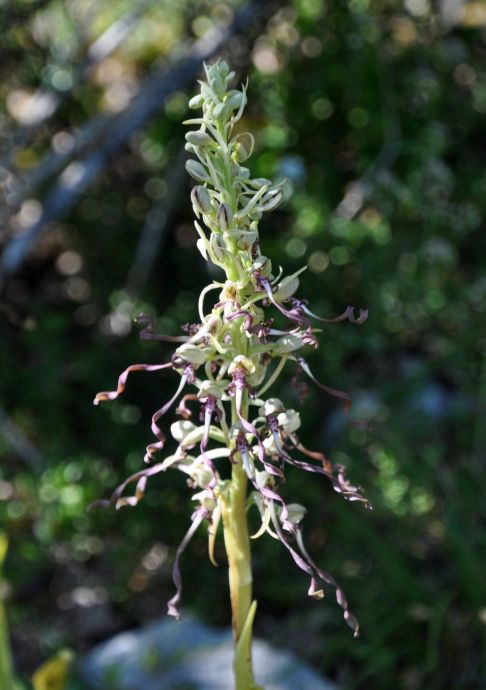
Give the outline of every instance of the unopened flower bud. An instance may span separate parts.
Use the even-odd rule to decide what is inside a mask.
[[[220,205],[217,214],[217,220],[221,230],[224,232],[230,229],[233,221],[233,213],[231,209],[228,204],[225,203]]]
[[[192,97],[189,101],[188,105],[190,109],[197,109],[201,108],[204,102],[204,97],[200,94],[195,95],[197,96]]]
[[[212,113],[214,118],[218,120],[222,120],[226,119],[228,114],[228,110],[225,103],[218,103],[213,109]]]
[[[250,178],[250,170],[247,168],[242,166],[238,166],[237,176],[241,179],[246,180]]]
[[[283,199],[283,192],[279,189],[274,189],[268,191],[263,197],[261,202],[259,205],[259,209],[262,211],[271,211],[275,209],[279,206]]]
[[[191,199],[195,211],[198,218],[200,214],[207,214],[212,210],[210,196],[208,191],[205,186],[198,185],[193,188],[191,192]]]
[[[248,181],[248,185],[256,189],[259,189],[265,186],[269,187],[272,185],[272,181],[268,179],[264,178],[255,178],[253,179]]]
[[[210,250],[215,260],[220,262],[224,261],[225,255],[225,251],[221,244],[222,240],[216,233],[212,233],[209,240]]]
[[[187,142],[195,146],[209,146],[214,145],[214,141],[210,135],[205,132],[199,131],[191,131],[186,133],[185,137]]]
[[[226,71],[221,69],[221,63],[217,63],[206,69],[209,83],[212,89],[217,93],[221,93],[225,91],[225,81],[224,77],[228,74],[229,68],[226,64],[227,69]]]
[[[203,165],[197,161],[191,159],[186,162],[185,166],[188,173],[196,180],[204,182],[209,181],[209,177]]]
[[[229,92],[228,96],[225,102],[227,107],[231,110],[237,110],[241,105],[243,101],[244,95],[242,92],[235,90],[230,92]]]
[[[206,83],[200,82],[201,86],[201,94],[204,100],[204,101],[209,103],[214,102],[214,94],[211,89]]]
[[[222,77],[226,77],[230,74],[230,69],[228,63],[224,60],[222,60],[217,63],[217,66]]]

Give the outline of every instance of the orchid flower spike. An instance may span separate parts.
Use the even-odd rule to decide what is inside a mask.
[[[282,184],[252,176],[246,162],[255,146],[252,134],[234,128],[242,117],[247,98],[246,87],[232,88],[234,74],[224,60],[205,66],[205,80],[200,82],[200,92],[190,100],[189,107],[199,113],[185,123],[194,128],[186,134],[187,172],[196,181],[191,193],[198,247],[204,259],[224,270],[225,280],[204,287],[199,302],[200,321],[184,335],[168,337],[154,333],[153,320],[140,316],[141,338],[173,342],[178,345],[168,363],[156,364],[135,364],[122,373],[115,391],[98,393],[94,404],[113,399],[124,393],[130,372],[167,370],[179,380],[152,417],[151,429],[155,438],[145,452],[147,467],[126,480],[114,493],[111,500],[117,507],[134,504],[143,496],[148,478],[169,468],[181,470],[188,478],[196,506],[190,526],[176,554],[173,575],[176,591],[168,606],[168,613],[178,618],[182,587],[180,558],[200,524],[207,523],[209,551],[213,563],[217,528],[222,518],[230,571],[235,639],[247,640],[254,610],[251,600],[251,575],[245,506],[257,506],[262,524],[255,537],[267,534],[281,542],[299,568],[309,577],[308,594],[314,599],[322,599],[326,586],[334,589],[345,620],[357,636],[359,627],[337,582],[314,563],[303,541],[304,506],[286,502],[285,473],[297,469],[324,476],[344,499],[370,505],[359,489],[348,482],[342,465],[334,466],[321,451],[309,451],[299,439],[300,415],[269,392],[292,362],[325,392],[343,401],[347,412],[351,401],[347,394],[317,381],[300,351],[318,345],[317,332],[312,329],[313,318],[324,324],[346,321],[361,325],[368,312],[347,306],[339,316],[330,319],[317,316],[298,295],[300,271],[288,276],[276,275],[270,259],[260,252],[259,223],[264,214],[275,211],[283,201]],[[153,465],[155,458],[164,451],[167,442],[162,426],[171,407],[181,419],[169,428],[176,449]],[[136,481],[135,496],[122,495],[126,486]],[[207,306],[208,295],[218,292],[211,306]],[[226,479],[228,472],[223,466],[231,466],[232,480]]]

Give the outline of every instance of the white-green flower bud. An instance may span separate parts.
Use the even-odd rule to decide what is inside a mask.
[[[188,363],[198,366],[206,362],[207,356],[206,352],[197,346],[190,343],[185,343],[177,348],[175,352],[175,356],[178,357]]]
[[[230,73],[230,69],[228,64],[225,60],[221,60],[215,64],[214,67],[219,69],[219,72],[223,78],[227,78]]]
[[[237,110],[242,104],[244,97],[244,95],[241,91],[235,90],[228,92],[228,96],[225,102],[227,107],[231,110]]]
[[[200,82],[201,86],[201,94],[205,102],[205,104],[210,103],[215,101],[215,95],[209,85],[203,82]]]
[[[202,164],[197,161],[191,159],[186,162],[185,167],[188,173],[195,179],[199,181],[205,182],[209,181],[209,177],[206,170]]]
[[[230,229],[233,222],[233,213],[231,209],[228,204],[224,203],[219,206],[217,214],[217,221],[222,231],[225,232]]]
[[[195,146],[210,146],[215,144],[214,140],[210,135],[205,132],[199,131],[191,131],[186,133],[185,137],[187,142]]]
[[[222,241],[218,235],[214,233],[211,233],[209,241],[210,249],[212,256],[213,260],[220,262],[224,261],[226,252],[220,243]]]
[[[213,109],[212,114],[215,119],[219,120],[223,120],[227,119],[228,113],[228,108],[227,108],[225,103],[218,103]]]
[[[175,440],[180,443],[187,435],[193,431],[196,427],[191,421],[187,420],[181,420],[173,423],[170,428],[171,434],[174,439]]]
[[[258,207],[262,211],[271,211],[275,209],[279,206],[283,199],[283,192],[279,189],[272,189],[267,192],[263,197]]]
[[[236,175],[239,178],[243,180],[248,180],[250,177],[250,171],[248,168],[238,165],[238,169]]]
[[[229,71],[229,67],[225,64],[227,69],[221,69],[221,63],[216,63],[208,68],[206,71],[211,88],[217,93],[223,93],[225,90],[225,78]]]
[[[199,217],[199,214],[208,214],[212,210],[211,203],[211,199],[208,191],[205,186],[198,185],[193,188],[191,192],[191,198],[194,210],[196,212],[196,216]]]
[[[264,178],[255,178],[251,180],[248,180],[248,185],[256,189],[259,189],[265,186],[269,187],[272,185],[272,181],[268,179]]]
[[[204,98],[202,94],[198,94],[196,95],[190,99],[188,105],[190,109],[197,109],[201,108],[204,102]]]
[[[292,409],[288,409],[281,412],[277,415],[277,419],[279,426],[283,428],[286,432],[291,433],[295,432],[300,428],[301,422],[300,415],[297,411]]]
[[[259,408],[259,415],[262,416],[273,415],[277,414],[284,409],[284,405],[283,405],[282,401],[276,398],[270,398],[265,401],[263,406]]]

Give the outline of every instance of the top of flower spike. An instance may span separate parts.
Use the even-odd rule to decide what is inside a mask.
[[[239,90],[229,88],[234,75],[224,61],[219,61],[212,65],[204,65],[208,82],[200,82],[200,93],[188,103],[192,109],[202,109],[202,116],[185,121],[189,125],[199,125],[199,129],[186,133],[186,150],[196,157],[186,162],[186,170],[199,183],[192,191],[191,196],[197,220],[201,219],[214,236],[208,239],[202,227],[196,222],[196,229],[200,237],[198,246],[205,259],[210,258],[213,263],[227,269],[229,264],[227,252],[233,256],[245,251],[249,257],[258,240],[258,222],[264,212],[275,209],[281,202],[283,197],[281,187],[264,178],[251,179],[250,170],[243,165],[254,149],[254,138],[249,132],[240,132],[233,136],[232,132],[234,124],[241,118],[247,100],[245,85]],[[241,256],[240,267],[247,275],[251,267],[245,265],[245,258]]]
[[[223,120],[236,110],[244,108],[246,101],[246,87],[243,87],[241,91],[236,90],[228,91],[229,85],[235,76],[235,72],[230,70],[228,64],[224,61],[219,61],[211,65],[204,64],[207,82],[199,81],[201,88],[200,94],[193,97],[189,102],[189,108],[194,109],[203,108],[205,114],[210,114],[216,120]]]

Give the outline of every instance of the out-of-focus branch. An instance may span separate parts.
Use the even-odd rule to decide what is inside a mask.
[[[38,117],[31,125],[22,128],[17,139],[11,142],[11,149],[25,145],[45,122],[54,115],[71,94],[73,90],[83,79],[90,67],[106,58],[119,47],[134,27],[145,10],[155,0],[144,0],[133,9],[125,14],[108,27],[89,48],[85,57],[72,76],[72,82],[71,87],[62,91],[42,88],[37,91],[32,98],[45,104]],[[42,164],[37,169],[37,174],[34,179],[37,185],[49,178],[44,174],[49,172],[51,166]],[[29,189],[33,188],[32,180],[30,180]],[[8,161],[2,161],[4,165]]]
[[[392,82],[383,64],[377,64],[378,78],[383,106],[383,119],[384,123],[383,144],[377,156],[364,172],[362,176],[348,185],[345,195],[334,210],[334,215],[350,220],[356,217],[363,207],[374,187],[378,173],[383,170],[391,168],[398,156],[402,145],[401,129],[396,106],[395,94]]]
[[[35,446],[27,439],[25,435],[11,419],[3,408],[0,406],[0,433],[18,456],[33,470],[39,470],[43,464],[42,456]]]
[[[157,113],[164,100],[173,92],[189,85],[196,77],[203,61],[209,59],[222,50],[230,37],[235,34],[248,32],[256,21],[263,20],[281,6],[282,2],[267,2],[263,3],[255,1],[237,13],[232,24],[224,29],[213,29],[193,45],[188,54],[177,61],[156,71],[143,82],[139,90],[125,110],[116,117],[107,135],[98,149],[82,159],[71,162],[63,172],[44,202],[39,219],[19,235],[13,237],[7,245],[0,261],[0,280],[15,272],[22,263],[31,245],[49,224],[65,214],[74,206],[95,175],[101,171],[109,159],[125,146],[132,133],[141,127]]]
[[[129,271],[125,287],[125,291],[130,297],[135,298],[141,294],[148,279],[164,238],[168,231],[170,218],[182,184],[185,177],[185,170],[184,165],[185,153],[183,149],[171,166],[167,181],[167,192],[162,199],[154,203],[146,216],[132,265]]]

